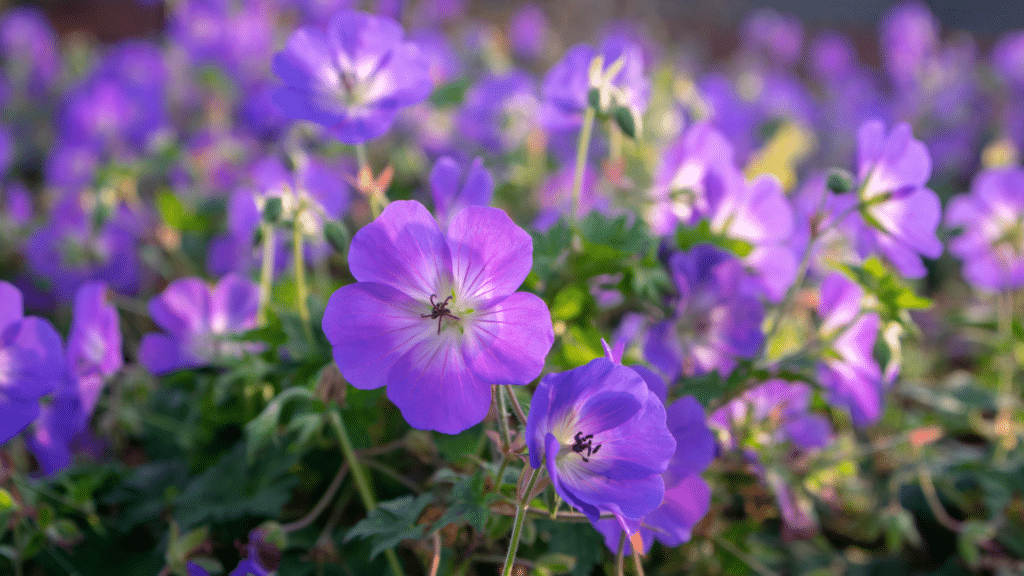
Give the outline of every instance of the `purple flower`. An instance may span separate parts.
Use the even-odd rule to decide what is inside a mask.
[[[938,196],[925,185],[931,174],[931,163],[927,148],[912,136],[910,126],[904,123],[898,124],[887,134],[881,121],[870,121],[863,124],[858,131],[858,185],[856,198],[848,198],[849,202],[857,204],[843,211],[847,215],[839,225],[848,229],[862,258],[877,251],[890,261],[902,275],[912,278],[922,277],[927,272],[920,257],[938,258],[944,248],[935,234],[942,214]]]
[[[83,285],[75,295],[74,314],[69,335],[66,356],[69,371],[55,391],[52,402],[44,407],[27,442],[45,475],[50,475],[70,466],[73,451],[98,445],[97,440],[88,433],[89,420],[107,379],[123,366],[122,339],[117,311],[107,300],[107,287],[104,283],[92,282]]]
[[[645,215],[655,233],[665,236],[674,233],[678,224],[695,225],[701,220],[710,217],[724,197],[743,186],[743,177],[735,163],[733,149],[728,140],[709,123],[703,122],[691,126],[674,142],[666,148],[654,176],[654,183],[650,192],[654,203]]]
[[[636,531],[638,519],[655,510],[662,502],[665,491],[663,476],[677,447],[676,440],[666,425],[666,411],[661,401],[636,371],[603,358],[598,358],[584,366],[565,372],[547,375],[542,379],[533,396],[525,432],[531,466],[536,469],[545,463],[556,493],[595,523],[605,511],[614,515],[623,529],[632,533]]]
[[[554,130],[564,130],[580,127],[585,110],[588,106],[590,89],[598,90],[600,111],[609,112],[615,107],[622,106],[630,109],[639,129],[640,117],[646,108],[650,90],[649,82],[644,74],[642,54],[639,46],[617,36],[607,40],[599,51],[589,45],[581,44],[571,47],[562,58],[546,75],[543,84],[543,102],[541,117],[545,126]],[[592,64],[598,58],[602,59],[601,68],[595,68]]]
[[[648,333],[644,351],[648,360],[672,381],[681,375],[694,376],[717,370],[724,374],[732,370],[738,358],[752,358],[759,350],[765,337],[761,330],[764,311],[739,260],[734,256],[714,246],[701,244],[686,252],[678,252],[670,255],[669,266],[679,297],[673,318],[653,325]]]
[[[928,60],[932,58],[939,47],[939,23],[928,7],[920,2],[904,2],[890,11],[881,22],[880,39],[885,60],[885,67],[894,83],[904,86],[917,82]]]
[[[440,223],[446,228],[453,216],[468,206],[486,206],[490,204],[494,189],[494,179],[490,172],[483,165],[483,159],[476,157],[464,175],[462,169],[454,159],[446,156],[439,159],[430,173],[429,181],[431,194],[434,205],[434,213]]]
[[[294,119],[309,120],[323,125],[342,142],[355,144],[380,136],[388,130],[401,108],[423,100],[432,90],[427,61],[415,44],[403,42],[403,31],[397,23],[389,19],[352,11],[342,11],[332,17],[325,33],[315,28],[304,26],[291,35],[284,50],[274,57],[273,70],[286,83],[273,93],[274,101],[286,116]]]
[[[387,385],[387,393],[413,427],[455,434],[483,420],[491,403],[492,384],[527,384],[540,373],[554,337],[550,314],[543,300],[532,294],[516,291],[532,267],[532,239],[499,209],[471,205],[454,216],[443,233],[424,206],[414,201],[392,202],[377,219],[356,233],[350,246],[349,265],[357,283],[340,288],[329,298],[322,327],[333,348],[333,356],[343,376],[355,387],[367,390]]]
[[[769,59],[785,66],[792,66],[799,60],[803,39],[803,28],[799,19],[781,14],[770,8],[761,8],[748,15],[743,25],[744,30],[742,36],[749,49],[760,52]]]
[[[713,461],[716,451],[714,439],[705,422],[705,413],[701,406],[693,397],[687,396],[679,399],[666,408],[668,428],[675,440],[676,448],[662,477],[665,487],[664,498],[657,508],[642,517],[639,530],[642,541],[642,551],[645,555],[650,549],[655,539],[670,547],[677,546],[690,540],[692,528],[707,514],[710,507],[710,487],[699,474]],[[616,550],[622,533],[620,525],[614,519],[601,519],[593,525],[604,536],[606,545],[612,550]],[[626,554],[632,554],[631,548],[626,546]]]
[[[709,418],[709,423],[714,427],[732,434],[735,427],[744,428],[761,425],[767,421],[773,443],[789,442],[805,450],[822,448],[831,442],[831,426],[823,416],[809,412],[812,390],[807,384],[774,379],[744,392],[741,396],[715,411]],[[736,444],[736,438],[732,437],[732,444]]]
[[[878,314],[864,312],[863,301],[863,289],[839,273],[832,273],[822,281],[819,313],[822,318],[821,333],[829,345],[828,350],[818,368],[818,378],[821,384],[828,392],[828,402],[847,410],[850,414],[854,425],[861,427],[871,424],[881,416],[882,408],[883,378],[880,367],[872,355],[880,324]]]
[[[1009,86],[1015,88],[1018,92],[1024,89],[1024,30],[1017,30],[1003,35],[992,50],[992,64],[1002,81]]]
[[[6,10],[0,17],[0,53],[4,54],[4,62],[8,78],[16,86],[28,89],[23,92],[19,90],[14,91],[25,96],[37,96],[54,84],[60,72],[60,63],[57,45],[57,37],[42,11],[37,8],[28,6]]]
[[[950,227],[962,227],[962,233],[949,242],[949,250],[963,262],[963,275],[973,286],[990,291],[1013,290],[1024,286],[1024,170],[1013,167],[987,169],[979,173],[972,183],[970,194],[959,195],[952,199],[946,212],[946,225]]]
[[[535,128],[539,105],[533,80],[523,72],[511,71],[499,76],[487,76],[472,86],[467,93],[457,121],[462,138],[492,154],[499,154],[514,150],[524,143]]]
[[[535,59],[541,56],[546,46],[551,33],[549,23],[543,11],[535,5],[529,4],[520,8],[511,18],[508,29],[509,40],[513,53],[523,59]]]
[[[572,210],[572,200],[571,193],[575,170],[575,162],[564,166],[549,176],[542,184],[538,192],[537,198],[540,208],[539,212],[533,223],[533,227],[543,231],[549,229],[564,215],[569,215]],[[594,210],[607,213],[609,209],[606,197],[598,193],[598,182],[599,176],[596,170],[587,164],[584,170],[577,213],[571,216],[581,220]]]
[[[0,281],[0,415],[0,445],[10,439],[36,418],[40,410],[39,399],[52,392],[66,375],[66,366],[63,355],[63,348],[60,336],[48,321],[34,316],[24,317],[22,296],[19,290],[9,283]]]
[[[212,290],[202,279],[193,277],[175,280],[159,295],[149,302],[149,311],[154,321],[166,333],[148,333],[142,337],[139,354],[140,360],[153,374],[163,374],[176,370],[204,366],[224,358],[241,356],[244,352],[253,349],[253,345],[231,340],[230,337],[255,327],[258,304],[258,287],[249,280],[234,274],[230,274],[223,277]]]

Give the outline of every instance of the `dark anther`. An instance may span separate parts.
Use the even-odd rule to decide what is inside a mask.
[[[575,453],[580,453],[581,457],[584,462],[589,462],[589,457],[597,453],[601,445],[593,446],[592,442],[593,434],[591,434],[584,436],[581,431],[576,433],[574,438],[575,442],[571,448]],[[582,455],[584,450],[586,450],[586,456]]]
[[[450,312],[447,307],[448,303],[452,298],[452,296],[448,296],[443,302],[435,302],[436,294],[432,294],[430,298],[430,302],[433,308],[430,314],[421,314],[422,318],[438,319],[438,333],[440,335],[442,319],[445,317],[449,317],[457,320],[461,319]]]

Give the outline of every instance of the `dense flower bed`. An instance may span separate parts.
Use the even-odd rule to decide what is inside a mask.
[[[1015,574],[1024,570],[1024,433],[1017,367],[1024,351],[1017,293],[1024,283],[1024,31],[1009,32],[983,50],[968,35],[945,35],[925,4],[894,6],[879,24],[878,68],[838,31],[805,30],[800,20],[765,9],[748,14],[729,58],[712,62],[686,43],[660,43],[639,25],[621,22],[583,44],[565,46],[543,7],[527,6],[491,22],[473,20],[457,0],[379,1],[367,12],[349,0],[167,0],[163,34],[104,46],[80,36],[57,37],[42,11],[23,5],[0,13],[0,571],[22,575],[591,574]]]

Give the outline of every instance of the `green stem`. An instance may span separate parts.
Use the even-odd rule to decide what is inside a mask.
[[[1012,330],[1013,314],[1013,293],[1009,291],[1003,291],[998,295],[997,308],[997,329],[999,344],[1003,352],[999,360],[998,386],[999,394],[998,400],[999,410],[996,420],[997,433],[1001,436],[996,452],[996,461],[1004,464],[1007,453],[1013,446],[1011,430],[1011,415],[1013,404],[1013,372],[1014,338]]]
[[[517,418],[522,426],[526,426],[527,422],[527,417],[511,385],[500,386],[505,390],[512,405],[513,410]]]
[[[590,142],[591,137],[596,116],[596,111],[592,106],[588,106],[585,112],[579,137],[574,177],[572,191],[572,208],[571,219],[575,222],[579,210],[583,179]]]
[[[499,429],[504,442],[503,453],[507,451],[511,446],[512,440],[508,422],[508,412],[505,397],[498,385],[492,385],[492,395],[496,395],[498,402],[498,413],[497,413]]]
[[[299,314],[307,340],[312,344],[314,340],[308,306],[308,291],[305,274],[305,264],[303,250],[303,237],[300,222],[300,218],[305,208],[305,203],[301,201],[294,215],[293,228],[293,260],[297,302]]]
[[[344,424],[339,410],[331,407],[328,411],[329,419],[339,437],[343,454],[350,467],[351,473],[364,506],[368,513],[377,507],[376,500],[364,469],[360,463]],[[384,552],[394,576],[403,576],[403,571],[394,550],[389,548]]]
[[[624,576],[624,548],[626,536],[625,530],[623,531],[620,537],[616,557],[615,571],[616,576]]]
[[[355,150],[358,166],[361,171],[364,167],[369,167],[368,156],[367,151],[364,143],[359,143],[355,145]]]
[[[523,496],[523,500],[517,504],[517,511],[514,522],[508,551],[502,572],[502,576],[511,576],[526,514],[531,493],[540,475],[540,467],[533,471]]]
[[[273,225],[265,222],[261,223],[262,237],[262,258],[259,291],[258,324],[263,325],[266,321],[266,313],[270,298],[272,288],[276,238],[276,230]]]
[[[634,566],[637,576],[645,576],[639,552],[633,549],[631,556],[633,560]]]

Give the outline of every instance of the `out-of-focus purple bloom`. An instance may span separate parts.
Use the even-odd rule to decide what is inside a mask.
[[[532,79],[521,71],[511,71],[499,76],[486,76],[468,90],[457,120],[460,137],[490,153],[499,154],[512,151],[524,143],[529,135],[536,127],[539,104]]]
[[[175,4],[169,16],[169,34],[176,46],[182,46],[195,65],[215,64],[230,77],[245,85],[266,75],[275,45],[274,19],[276,12],[272,2],[267,0],[253,0],[239,3],[228,0],[184,0]]]
[[[15,90],[16,94],[27,96],[37,96],[52,86],[57,79],[60,71],[60,63],[57,46],[57,37],[42,11],[37,8],[25,6],[6,10],[0,17],[0,54],[3,54],[8,80],[23,90]]]
[[[547,230],[563,216],[568,216],[581,220],[594,210],[606,213],[609,209],[607,199],[598,193],[598,182],[599,176],[596,170],[587,164],[584,170],[577,213],[572,216],[572,187],[575,170],[575,165],[566,165],[548,177],[539,190],[537,199],[540,205],[540,210],[532,226],[539,230]]]
[[[607,112],[618,106],[627,107],[631,112],[639,129],[641,116],[646,109],[650,91],[650,84],[644,73],[642,55],[639,46],[620,38],[608,38],[599,51],[589,45],[581,44],[571,47],[557,64],[549,70],[543,82],[543,101],[540,118],[547,128],[555,130],[573,129],[581,125],[584,112],[589,104],[588,96],[591,89],[598,90],[600,110]],[[598,57],[603,64],[598,68],[592,64]]]
[[[881,416],[883,385],[881,369],[872,355],[880,324],[879,316],[874,313],[865,313],[863,309],[863,289],[840,273],[832,273],[822,280],[819,312],[823,321],[820,329],[823,337],[829,344],[829,351],[819,365],[818,376],[820,383],[828,392],[828,402],[847,410],[855,426],[862,427],[873,423]]]
[[[708,420],[711,425],[730,434],[735,446],[734,428],[767,425],[774,443],[789,442],[805,450],[822,448],[831,442],[831,427],[823,415],[809,413],[812,391],[807,384],[773,379],[743,393],[741,397],[731,401],[714,412]]]
[[[316,28],[303,27],[292,34],[284,50],[274,57],[273,70],[285,83],[273,93],[274,100],[284,114],[292,119],[309,120],[323,125],[342,142],[355,144],[380,136],[389,129],[400,109],[425,99],[432,87],[427,60],[414,44],[404,41],[402,28],[392,20],[359,12],[343,11],[332,16],[325,33]]]
[[[556,493],[595,523],[606,512],[614,515],[621,529],[634,534],[639,527],[639,519],[655,510],[662,502],[665,492],[665,482],[661,474],[668,469],[677,447],[676,440],[666,424],[666,411],[660,399],[651,391],[637,372],[604,358],[598,358],[584,366],[568,371],[544,376],[534,393],[525,431],[531,466],[536,470],[545,464]]]
[[[520,8],[512,17],[509,23],[508,33],[512,51],[518,57],[530,60],[540,58],[547,45],[551,33],[549,23],[543,11],[535,5],[529,4]]]
[[[752,246],[751,252],[743,257],[744,263],[757,271],[757,278],[769,299],[776,302],[780,301],[796,277],[797,269],[797,257],[787,244],[793,231],[793,210],[777,178],[769,173],[762,175],[723,196],[717,206],[711,221],[711,230],[747,242]]]
[[[769,61],[773,61],[786,66],[791,66],[796,63],[800,56],[803,40],[803,28],[798,18],[781,14],[770,8],[762,8],[752,12],[743,23],[743,32],[741,36],[750,49],[759,53]]]
[[[680,223],[691,226],[712,215],[723,198],[744,186],[743,177],[734,163],[733,150],[728,141],[709,123],[699,123],[688,128],[684,134],[666,148],[654,176],[654,181],[650,194],[654,203],[647,211],[646,217],[654,232],[660,235],[671,235]]]
[[[963,275],[973,286],[990,291],[1013,290],[1024,286],[1024,170],[1014,167],[988,169],[978,174],[972,184],[970,194],[956,196],[950,201],[945,220],[948,227],[962,227],[961,235],[950,241],[949,250],[963,262]]]
[[[991,57],[993,67],[1003,82],[1019,91],[1024,90],[1024,30],[1018,30],[1004,34],[992,50]]]
[[[489,170],[484,167],[482,158],[476,158],[465,172],[454,159],[446,156],[439,159],[435,164],[430,174],[429,181],[435,216],[445,229],[453,216],[468,206],[488,206],[492,199],[494,188],[494,180]]]
[[[419,30],[409,35],[409,42],[415,45],[419,50],[427,63],[428,75],[434,85],[441,85],[457,79],[462,76],[462,62],[447,37],[441,31],[432,28]]]
[[[839,225],[848,231],[861,257],[877,252],[887,258],[905,277],[920,278],[927,272],[920,257],[938,258],[944,248],[935,234],[942,214],[937,194],[925,186],[931,174],[931,162],[926,145],[913,138],[909,124],[899,124],[887,133],[881,121],[869,121],[862,125],[858,133],[858,180],[857,195],[844,195],[846,206],[840,208]]]
[[[252,169],[252,184],[237,189],[228,200],[228,231],[208,253],[207,265],[212,272],[222,274],[230,271],[244,274],[260,261],[262,248],[253,244],[253,239],[262,219],[262,212],[267,201],[272,198],[280,199],[282,205],[281,220],[293,223],[298,215],[298,224],[304,237],[304,257],[311,262],[317,262],[329,255],[331,250],[325,239],[323,227],[326,220],[339,220],[346,212],[350,198],[349,187],[346,183],[345,171],[313,157],[306,158],[293,175],[277,157],[267,157],[256,162]],[[283,257],[275,257],[275,271],[279,272],[286,268],[290,257],[287,250],[290,243],[284,235],[277,235],[278,253]]]
[[[734,256],[714,246],[701,243],[688,251],[673,253],[669,260],[669,266],[679,297],[673,317],[651,327],[646,339],[645,354],[650,363],[663,372],[670,382],[681,376],[701,375],[716,370],[726,374],[735,366],[737,358],[751,358],[759,351],[764,339],[761,327],[764,315],[763,307],[750,286],[751,282],[739,260]]]
[[[162,374],[177,370],[204,366],[222,359],[241,356],[245,351],[253,350],[254,346],[230,338],[255,327],[258,304],[258,287],[248,279],[229,273],[212,288],[199,278],[192,277],[175,280],[159,295],[150,301],[149,310],[154,322],[165,332],[145,334],[141,341],[139,355],[142,364],[155,374]]]
[[[4,237],[4,232],[27,225],[32,217],[32,205],[30,193],[23,183],[15,182],[3,188],[3,193],[0,197],[0,229],[0,237]]]
[[[9,283],[0,281],[0,415],[0,445],[18,433],[37,417],[40,411],[39,399],[55,390],[65,376],[67,368],[63,356],[63,348],[60,336],[49,322],[36,316],[23,317],[23,303],[20,291]]]
[[[711,488],[699,475],[713,461],[716,451],[714,439],[705,422],[705,411],[693,397],[688,396],[678,399],[666,408],[668,428],[676,442],[676,448],[662,477],[665,485],[664,498],[657,508],[642,517],[639,530],[642,541],[642,553],[648,553],[655,539],[670,547],[677,546],[690,540],[692,528],[709,512]],[[622,532],[620,525],[613,519],[601,519],[593,525],[604,537],[606,545],[613,551],[617,549]],[[631,547],[627,547],[625,553],[632,554]]]
[[[107,379],[123,366],[122,339],[117,311],[107,300],[107,285],[97,282],[83,284],[75,296],[74,314],[69,335],[66,354],[68,370],[67,376],[56,390],[52,403],[44,408],[27,443],[47,476],[70,466],[72,452],[79,448],[86,448],[97,443],[88,433],[89,421]]]
[[[13,161],[15,156],[15,146],[11,132],[4,126],[0,124],[0,180],[2,180]]]
[[[901,4],[892,9],[881,22],[880,38],[885,67],[893,81],[898,85],[914,84],[918,79],[919,71],[924,68],[924,63],[935,54],[939,46],[939,23],[926,4],[914,1]]]
[[[294,2],[305,17],[305,23],[316,26],[325,26],[331,15],[342,10],[351,10],[356,8],[361,3],[356,0],[294,0]]]
[[[50,213],[49,220],[26,240],[25,254],[31,270],[50,283],[49,291],[60,301],[70,301],[80,286],[88,280],[106,281],[116,291],[127,294],[136,294],[142,282],[141,264],[137,248],[144,224],[138,215],[123,204],[116,205],[108,217],[97,216],[109,209],[96,203],[91,194],[70,194],[60,201]]]
[[[349,250],[349,267],[357,283],[342,287],[329,298],[322,327],[333,347],[333,356],[343,376],[356,388],[369,389],[387,386],[387,393],[413,427],[455,434],[483,420],[491,403],[492,384],[526,384],[540,373],[554,337],[550,314],[543,300],[532,294],[516,291],[532,268],[532,238],[498,209],[471,205],[454,216],[443,233],[424,206],[414,201],[392,202],[376,220],[355,234]]]

